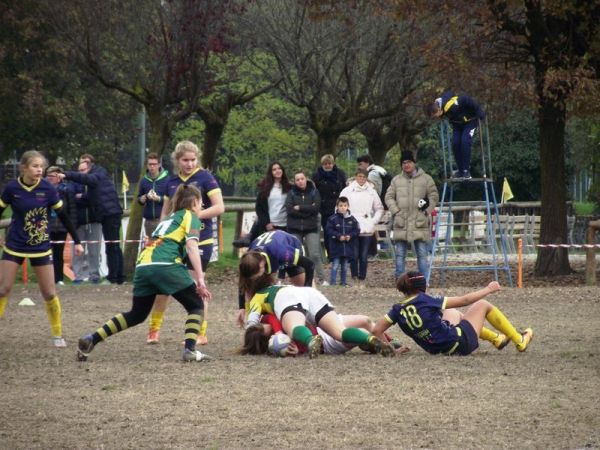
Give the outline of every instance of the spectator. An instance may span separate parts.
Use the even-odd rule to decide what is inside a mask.
[[[52,246],[52,256],[54,271],[54,279],[56,284],[60,285],[64,285],[64,256],[63,258],[65,242],[68,232],[65,226],[59,218],[56,212],[51,208],[49,222],[49,235]],[[77,222],[77,210],[75,194],[71,187],[66,183],[59,180],[57,173],[64,173],[62,168],[55,166],[51,166],[46,171],[46,179],[56,188],[63,203],[63,208],[73,225],[76,226]]]
[[[371,155],[365,154],[357,158],[357,165],[359,169],[365,170],[368,174],[368,181],[372,184],[374,189],[381,198],[382,195],[383,181],[383,177],[388,173],[382,166],[375,165]]]
[[[76,207],[77,211],[77,232],[83,244],[85,251],[82,255],[77,255],[73,251],[72,262],[72,266],[74,274],[74,284],[80,284],[86,279],[95,284],[99,283],[100,279],[100,241],[102,238],[102,225],[97,220],[88,198],[88,187],[82,184],[72,182],[71,185],[75,194]],[[81,162],[78,167],[79,172],[86,173],[90,170],[88,162]]]
[[[336,207],[336,203],[341,191],[346,187],[346,175],[343,170],[339,169],[335,164],[335,160],[334,156],[330,154],[326,154],[321,159],[321,165],[314,174],[312,180],[320,194],[321,200],[320,215],[321,213],[321,224],[324,234],[324,243],[327,253],[330,257],[329,237],[326,230],[329,217],[335,213]]]
[[[405,260],[409,244],[413,242],[416,253],[418,269],[422,274],[428,274],[428,259],[427,244],[431,237],[431,213],[434,209],[439,199],[439,195],[433,179],[421,169],[416,166],[415,159],[412,152],[404,151],[401,155],[402,172],[394,177],[388,190],[385,199],[393,219],[393,238],[395,242],[396,260],[395,275],[396,279],[405,272]]]
[[[330,277],[330,285],[336,285],[338,268],[340,271],[340,286],[349,286],[346,281],[347,267],[348,262],[354,259],[356,241],[360,232],[360,227],[358,221],[351,214],[349,210],[349,200],[345,197],[339,197],[337,201],[336,213],[330,216],[326,225],[327,233],[330,237],[330,257],[332,261],[332,265]]]
[[[360,168],[356,172],[354,180],[341,192],[340,197],[345,197],[349,199],[350,213],[359,221],[360,233],[355,250],[355,257],[351,264],[351,273],[353,278],[357,279],[357,285],[360,289],[365,287],[365,281],[367,273],[368,259],[368,253],[371,243],[374,238],[375,226],[380,220],[383,214],[384,209],[378,194],[367,181],[367,170]]]
[[[472,178],[470,171],[471,147],[473,137],[479,125],[479,122],[485,119],[485,113],[478,103],[470,97],[465,95],[456,95],[451,91],[446,91],[430,105],[428,105],[428,113],[431,118],[447,118],[451,125],[453,130],[452,141],[452,149],[454,157],[458,170],[452,173],[452,178],[463,179],[467,180]]]
[[[319,193],[312,182],[308,180],[303,170],[297,170],[294,176],[294,185],[287,195],[286,204],[288,232],[296,236],[305,246],[307,250],[308,256],[315,264],[315,271],[320,283],[325,286],[329,285],[324,273],[321,254],[322,254],[320,243],[319,220],[318,216],[320,208],[321,199]]]
[[[140,183],[138,198],[138,202],[143,205],[144,231],[146,236],[150,237],[160,221],[161,214],[169,176],[168,172],[161,167],[160,162],[160,157],[155,153],[148,153],[146,160],[146,165],[147,171]]]
[[[291,188],[287,175],[283,166],[278,162],[274,162],[269,165],[265,176],[257,185],[259,192],[256,199],[255,207],[257,218],[248,234],[233,242],[233,246],[237,248],[247,247],[261,234],[268,231],[281,230],[286,230],[287,226],[287,213],[285,205],[287,194]]]
[[[120,284],[124,283],[123,264],[123,257],[120,245],[120,236],[122,213],[123,212],[116,189],[106,170],[101,166],[94,164],[94,157],[89,154],[82,154],[79,162],[87,162],[90,170],[86,173],[70,171],[58,175],[63,179],[65,178],[88,186],[88,198],[92,209],[97,219],[101,224],[107,258],[108,272],[107,280],[113,284]]]

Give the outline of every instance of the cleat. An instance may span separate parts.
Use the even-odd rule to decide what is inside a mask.
[[[52,343],[54,347],[61,348],[65,348],[67,345],[65,339],[61,337],[52,337]]]
[[[157,344],[159,341],[159,337],[160,331],[158,330],[151,330],[148,332],[147,339],[147,344]]]
[[[196,362],[205,361],[210,361],[212,358],[205,354],[197,350],[190,350],[186,348],[186,349],[183,350],[182,358],[184,362],[189,362],[198,361]]]
[[[394,348],[390,343],[384,342],[374,336],[370,343],[370,347],[371,347],[374,353],[378,353],[385,357],[394,356],[395,352],[394,353]]]
[[[86,361],[94,346],[93,342],[92,335],[85,335],[79,339],[78,343],[78,347],[77,356],[78,361]]]
[[[516,344],[517,350],[520,352],[524,352],[527,348],[533,337],[533,330],[530,328],[526,328],[521,334],[521,342],[518,344]]]
[[[197,345],[204,345],[208,344],[208,340],[206,336],[200,335],[198,335],[196,342]]]
[[[394,338],[390,340],[389,343],[394,349],[399,349],[403,347],[405,347],[404,346],[398,338]]]
[[[310,341],[308,345],[308,354],[310,359],[314,359],[315,358],[321,353],[322,347],[322,339],[320,335],[315,335]]]
[[[492,339],[492,344],[499,350],[501,350],[507,346],[510,341],[507,336],[501,333],[498,333],[496,338]]]

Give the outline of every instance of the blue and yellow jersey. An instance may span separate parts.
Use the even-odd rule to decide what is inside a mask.
[[[439,100],[443,113],[443,117],[447,118],[450,123],[455,124],[463,124],[485,118],[485,113],[478,103],[472,98],[466,95],[455,95],[450,91],[448,91],[443,93]]]
[[[194,213],[187,209],[183,209],[173,213],[161,221],[152,234],[150,243],[144,249],[138,258],[136,266],[183,264],[183,259],[185,256],[185,245],[188,240],[199,240],[200,231],[201,225],[200,221]]]
[[[446,298],[440,296],[432,297],[422,292],[414,296],[409,297],[399,303],[393,305],[385,317],[386,321],[391,324],[397,323],[405,334],[409,336],[426,351],[433,354],[449,352],[458,340],[458,332],[455,326],[442,319],[442,313],[446,306]]]
[[[246,327],[248,327],[260,323],[261,314],[272,314],[274,311],[274,306],[275,298],[280,289],[285,288],[285,286],[270,286],[257,292],[246,306]]]
[[[282,268],[297,265],[299,257],[302,255],[302,245],[298,238],[284,231],[278,230],[263,233],[250,244],[249,249],[261,252],[266,260],[266,273],[270,274],[275,272]]]
[[[210,171],[197,168],[192,174],[187,177],[183,177],[180,175],[172,175],[167,182],[166,193],[166,198],[172,198],[180,184],[192,185],[199,189],[201,193],[203,207],[208,207],[212,205],[210,197],[216,193],[222,192],[218,183]],[[199,245],[213,244],[212,219],[201,219],[204,227],[201,231]]]
[[[0,197],[0,208],[12,207],[12,219],[6,237],[4,251],[12,255],[24,257],[40,257],[50,255],[51,249],[48,226],[49,218],[49,209],[59,209],[63,204],[58,192],[53,185],[44,179],[40,179],[36,184],[29,186],[24,183],[21,178],[9,181]]]

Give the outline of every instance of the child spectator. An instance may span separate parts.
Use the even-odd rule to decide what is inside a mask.
[[[330,284],[335,286],[337,277],[338,270],[340,270],[340,286],[348,286],[346,278],[348,262],[354,258],[354,250],[357,238],[360,233],[360,227],[358,221],[350,214],[348,197],[338,197],[336,204],[336,212],[328,218],[326,229],[326,233],[330,238],[330,257],[332,261],[332,265],[330,279]]]

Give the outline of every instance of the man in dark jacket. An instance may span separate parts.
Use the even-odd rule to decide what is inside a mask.
[[[138,202],[143,206],[144,230],[146,236],[151,236],[156,227],[160,221],[160,218],[167,186],[167,181],[169,177],[168,171],[164,170],[160,164],[160,157],[155,153],[149,153],[146,159],[147,172],[141,180],[139,189]]]
[[[106,170],[102,167],[95,164],[93,156],[88,154],[82,154],[79,159],[80,163],[87,162],[90,168],[87,174],[73,171],[68,171],[59,176],[88,186],[88,198],[93,212],[97,219],[102,225],[102,230],[105,243],[108,271],[107,280],[111,283],[122,284],[124,280],[123,269],[123,257],[120,245],[120,234],[122,214],[122,209],[116,189]]]
[[[321,223],[324,234],[324,244],[328,254],[330,254],[329,241],[330,237],[326,230],[328,218],[335,213],[336,203],[340,193],[346,186],[346,174],[335,165],[335,159],[333,155],[328,154],[321,157],[321,165],[314,174],[312,179],[321,197],[321,204],[320,209],[321,219]]]
[[[452,149],[454,157],[458,170],[452,174],[452,178],[471,180],[470,165],[472,139],[479,125],[479,122],[485,120],[485,113],[478,103],[473,99],[466,95],[456,95],[451,91],[446,91],[430,105],[428,107],[428,113],[431,118],[447,118],[453,128],[452,143]]]

